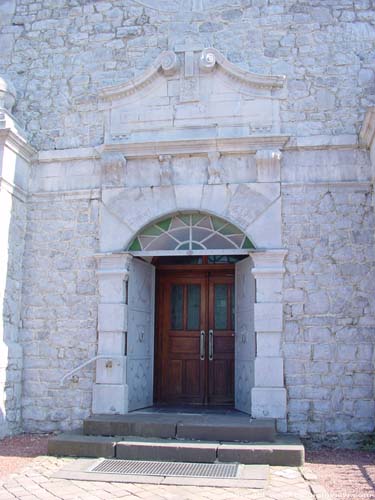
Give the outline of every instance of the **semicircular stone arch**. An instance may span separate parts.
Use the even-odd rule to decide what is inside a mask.
[[[103,191],[100,222],[100,251],[123,251],[129,248],[136,236],[148,226],[179,213],[186,212],[190,213],[197,212],[223,219],[243,232],[255,248],[281,248],[281,211],[279,186],[265,185],[243,184],[215,185],[164,186],[149,188],[122,188]]]

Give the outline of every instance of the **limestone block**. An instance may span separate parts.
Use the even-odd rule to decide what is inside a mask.
[[[257,356],[280,356],[281,333],[279,332],[256,332],[256,338]]]
[[[270,332],[278,332],[282,331],[283,322],[282,309],[282,303],[255,303],[254,306],[254,327],[255,331]]]
[[[256,268],[251,271],[256,279],[256,300],[258,303],[277,302],[282,302],[282,291],[283,281],[282,277],[278,274],[265,273],[260,270]]]
[[[176,206],[178,210],[200,210],[202,198],[203,190],[203,186],[199,185],[176,185],[174,188],[175,192],[176,202]]]
[[[284,383],[283,378],[283,359],[280,357],[267,357],[259,356],[259,352],[255,360],[255,387],[283,387]]]
[[[237,221],[238,225],[246,228],[260,216],[280,195],[280,187],[278,183],[266,183],[260,184],[254,183],[248,184],[232,185],[232,195],[229,201],[228,208],[226,213],[230,220]]]
[[[126,331],[127,327],[127,305],[123,304],[99,304],[98,309],[98,327],[99,331],[103,332]]]
[[[260,215],[246,227],[246,232],[250,237],[254,245],[258,248],[280,248],[282,245],[282,229],[281,206],[281,197],[272,204]]]
[[[102,384],[124,384],[126,381],[126,357],[120,358],[112,358],[109,354],[108,358],[100,359],[96,360],[96,382]]]
[[[266,150],[259,150],[256,154],[257,178],[258,182],[280,182],[280,165],[281,155],[280,151]]]
[[[218,215],[225,215],[226,213],[230,197],[231,197],[231,189],[226,185],[204,185],[201,205],[201,209],[210,213]]]
[[[125,282],[124,276],[118,275],[110,275],[112,274],[104,275],[103,274],[98,278],[99,290],[99,295],[102,303],[121,303],[125,302]]]
[[[256,387],[252,389],[252,418],[286,418],[286,389],[282,388],[258,388]]]
[[[156,187],[132,188],[106,190],[102,195],[103,202],[107,209],[117,218],[133,230],[133,235],[145,226],[158,218],[176,211],[176,206],[173,186],[160,186]],[[102,228],[102,235],[106,229]]]
[[[100,206],[100,250],[103,252],[116,251],[123,250],[125,247],[127,242],[130,242],[134,235],[134,233],[127,225],[122,222],[102,204]]]
[[[98,354],[113,354],[120,355],[124,354],[125,350],[125,332],[117,331],[119,332],[100,332],[98,339]]]
[[[128,413],[128,386],[125,384],[94,384],[93,389],[92,412],[95,414],[119,414]]]

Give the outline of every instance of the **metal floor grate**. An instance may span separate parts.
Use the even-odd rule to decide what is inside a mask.
[[[237,477],[238,464],[221,464],[199,463],[171,462],[145,461],[124,460],[114,459],[105,459],[88,472],[114,474],[133,475],[156,476],[181,477],[212,478],[218,478],[227,479]]]

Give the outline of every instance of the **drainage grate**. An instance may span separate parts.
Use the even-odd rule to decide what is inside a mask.
[[[111,459],[104,459],[101,463],[94,467],[90,472],[113,474],[133,475],[156,476],[181,477],[214,478],[236,478],[239,464],[222,464],[171,462],[142,461]]]

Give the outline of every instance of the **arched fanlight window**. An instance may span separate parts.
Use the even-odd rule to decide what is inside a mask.
[[[220,218],[199,213],[185,213],[164,219],[144,229],[132,242],[128,250],[134,252],[186,251],[202,251],[219,250],[234,251],[252,249],[254,246],[246,235],[235,226]]]

